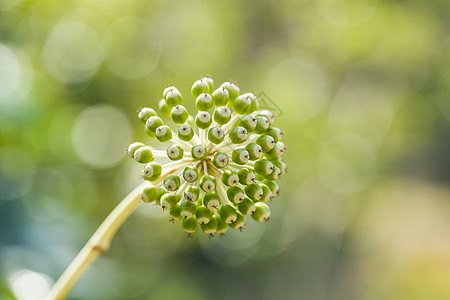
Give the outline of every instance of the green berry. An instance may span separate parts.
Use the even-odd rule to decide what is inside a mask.
[[[150,108],[145,107],[141,109],[140,109],[138,113],[138,117],[141,122],[145,124],[148,118],[152,116],[157,116],[156,111]]]
[[[195,215],[197,207],[195,203],[193,202],[187,201],[183,201],[180,205],[180,212],[181,216],[185,218],[189,218]]]
[[[194,98],[197,98],[200,94],[205,93],[209,93],[210,91],[209,85],[207,81],[203,79],[201,79],[196,81],[195,81],[191,89],[191,92]]]
[[[279,192],[279,186],[276,181],[272,180],[267,180],[263,183],[269,187],[271,191],[273,196],[277,196]]]
[[[169,215],[171,219],[171,220],[178,221],[182,219],[183,217],[181,215],[181,209],[179,205],[177,204],[170,208]]]
[[[216,216],[212,217],[215,218],[217,222],[217,226],[216,233],[221,234],[222,234],[227,231],[228,227],[227,223],[220,217],[222,216]]]
[[[173,191],[177,190],[180,186],[180,179],[177,175],[171,174],[164,179],[164,180],[163,184],[167,191]]]
[[[271,180],[277,180],[279,179],[281,175],[281,171],[279,167],[274,165],[273,166],[273,172],[266,176],[265,177],[266,179]]]
[[[138,142],[134,142],[129,145],[127,149],[127,152],[129,156],[134,157],[134,155],[137,149],[138,149],[145,146],[145,144]]]
[[[214,80],[208,75],[206,76],[201,78],[201,80],[206,81],[208,85],[209,89],[209,92],[212,92],[214,89]]]
[[[258,113],[258,116],[265,116],[268,120],[271,125],[274,122],[275,114],[268,110],[263,110]]]
[[[263,116],[257,116],[256,119],[256,126],[254,130],[255,133],[259,134],[263,133],[268,129],[270,124],[267,117]]]
[[[173,145],[169,147],[166,149],[167,155],[170,160],[174,160],[174,161],[182,159],[184,155],[184,149],[177,145]]]
[[[189,116],[189,114],[185,107],[181,105],[176,105],[172,108],[171,113],[171,117],[174,123],[178,124],[182,124],[186,122]]]
[[[157,188],[153,186],[150,186],[143,188],[140,195],[143,202],[149,203],[157,201],[158,193],[158,188]]]
[[[255,111],[259,108],[259,101],[257,97],[252,93],[247,93],[243,95],[246,96],[250,99],[251,103],[251,104],[248,110],[246,111],[249,113],[251,113]]]
[[[274,170],[274,166],[269,160],[265,159],[260,159],[255,161],[254,169],[256,173],[261,175],[264,176],[270,175],[273,171]]]
[[[181,93],[177,90],[173,89],[173,90],[168,91],[165,97],[166,104],[171,107],[178,105],[180,105],[183,103],[183,99]]]
[[[225,223],[229,224],[235,222],[237,218],[237,214],[236,210],[233,206],[229,205],[222,205],[219,210],[219,214],[225,222]]]
[[[148,118],[145,125],[148,132],[150,132],[154,134],[156,133],[156,129],[161,126],[165,124],[164,123],[160,117],[156,116],[151,116],[153,117]]]
[[[159,190],[158,191],[157,200],[155,201],[157,205],[161,205],[161,200],[162,196],[163,196],[168,193],[165,188],[161,187],[157,189]]]
[[[221,125],[227,124],[231,119],[231,109],[225,106],[220,106],[214,111],[214,115],[213,117],[216,122]]]
[[[157,179],[158,179],[162,172],[162,167],[160,164],[153,162],[151,162],[146,165],[143,170],[143,177],[145,180],[154,181]]]
[[[278,159],[270,161],[272,162],[274,166],[278,167],[280,170],[280,175],[283,175],[286,171],[286,163],[280,159]]]
[[[211,161],[214,166],[219,169],[224,167],[228,165],[228,155],[222,152],[216,152],[213,156]]]
[[[164,116],[169,117],[170,117],[171,111],[171,106],[170,106],[166,103],[165,99],[161,99],[158,104],[158,108]]]
[[[255,211],[255,206],[253,201],[247,197],[245,197],[242,202],[238,204],[238,208],[240,212],[246,215],[250,215],[254,213]]]
[[[218,222],[217,220],[218,218],[214,216],[212,216],[208,223],[202,224],[204,223],[200,223],[202,231],[207,234],[213,235],[212,234],[216,233],[218,226]],[[198,210],[197,211],[198,213]]]
[[[206,159],[207,153],[206,148],[202,145],[197,145],[193,147],[192,147],[191,151],[191,155],[193,159],[202,161],[205,157]]]
[[[169,210],[174,206],[176,205],[179,200],[179,198],[176,194],[166,193],[161,198],[161,206],[163,210]]]
[[[264,203],[262,202],[258,202],[254,204],[255,206],[255,211],[252,215],[252,217],[255,221],[260,222],[266,222],[270,217],[270,208]]]
[[[244,191],[239,187],[238,186],[234,186],[227,189],[227,195],[228,199],[234,203],[239,203],[243,201],[245,197]]]
[[[189,124],[186,123],[181,125],[178,128],[178,138],[179,138],[184,141],[189,141],[193,138],[194,134],[194,130],[193,129]]]
[[[212,119],[210,113],[205,111],[201,111],[196,115],[195,120],[195,125],[201,129],[206,129],[211,125],[212,121]]]
[[[216,180],[213,176],[207,175],[203,175],[200,181],[200,187],[204,192],[209,193],[213,192],[215,190],[216,186]]]
[[[251,199],[255,201],[260,200],[263,195],[263,191],[260,185],[256,183],[252,183],[254,184],[247,185],[244,190],[245,190],[246,195]]]
[[[194,167],[188,166],[183,171],[183,178],[188,182],[194,182],[198,179],[199,175],[199,173],[198,169]]]
[[[256,160],[262,157],[262,156],[264,152],[261,146],[255,143],[250,143],[246,146],[246,150],[249,152],[250,160]]]
[[[205,224],[209,223],[212,217],[212,213],[211,210],[206,207],[207,206],[201,205],[203,206],[199,206],[196,211],[196,217],[199,223],[201,224]]]
[[[190,234],[195,233],[198,227],[198,223],[196,218],[194,217],[196,216],[191,216],[193,217],[183,219],[182,222],[182,227],[186,233]]]
[[[229,94],[227,89],[221,87],[221,88],[216,89],[212,94],[213,104],[216,106],[226,106],[229,100]]]
[[[263,151],[266,153],[270,151],[274,148],[275,144],[274,138],[272,136],[268,135],[261,135],[255,142],[262,147]]]
[[[146,163],[150,162],[154,160],[154,156],[153,156],[151,148],[147,146],[142,146],[144,147],[139,147],[134,153],[134,158],[137,162],[142,163]]]
[[[221,180],[224,185],[232,187],[237,185],[239,181],[239,177],[238,176],[234,171],[228,170],[224,172],[223,172]]]
[[[249,153],[246,149],[237,149],[232,151],[232,161],[237,164],[242,165],[248,162],[249,158],[250,158]]]
[[[282,137],[283,133],[282,132],[279,128],[275,127],[271,127],[267,129],[266,134],[267,134],[273,137],[275,141],[276,142],[280,141]]]
[[[246,129],[245,128],[240,126],[235,126],[231,131],[229,135],[231,141],[235,144],[240,144],[246,141],[248,137],[248,133]]]
[[[165,142],[171,140],[172,138],[172,132],[169,126],[165,125],[164,125],[157,127],[155,134],[156,134],[156,138],[161,142]]]
[[[245,224],[245,220],[244,215],[242,215],[238,210],[237,212],[237,217],[235,221],[233,223],[229,224],[230,227],[237,230],[241,230],[244,226]]]
[[[228,91],[229,95],[229,100],[232,101],[239,96],[240,91],[239,87],[235,84],[231,82],[225,82],[220,86]]]
[[[170,91],[174,90],[179,91],[178,88],[177,88],[174,86],[170,86],[166,87],[163,91],[163,97],[165,98],[169,91]]]
[[[203,198],[203,203],[208,209],[213,210],[217,210],[220,204],[220,199],[216,192],[212,192],[214,193],[206,193]]]
[[[253,132],[255,129],[257,124],[257,120],[254,116],[250,115],[245,115],[239,120],[238,125],[244,127],[249,132]]]
[[[260,184],[261,188],[263,192],[263,194],[260,200],[260,201],[265,202],[271,199],[272,197],[272,191],[269,187],[268,185],[264,184]]]
[[[246,168],[241,168],[238,173],[239,181],[242,185],[249,185],[255,182],[255,173],[250,170]]]
[[[217,144],[221,143],[224,139],[225,134],[224,133],[223,129],[220,127],[214,127],[208,130],[208,140],[215,144]]]
[[[196,103],[195,103],[197,110],[202,111],[207,111],[212,108],[213,104],[212,97],[207,93],[201,93],[196,99]]]
[[[239,95],[233,102],[233,107],[235,111],[236,112],[240,114],[245,114],[249,112],[251,104],[252,103],[250,98],[248,96],[244,95]]]
[[[188,186],[184,192],[184,196],[187,201],[194,202],[199,198],[200,191],[198,187],[190,185],[191,186]]]
[[[273,148],[273,149],[266,153],[265,154],[265,155],[268,159],[275,160],[279,158],[283,155],[285,150],[285,146],[283,142],[276,142]]]

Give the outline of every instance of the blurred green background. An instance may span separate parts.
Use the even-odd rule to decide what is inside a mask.
[[[51,1],[1,0],[0,5],[0,299],[40,299],[109,212],[139,181],[140,166],[124,156],[123,149],[134,140],[148,141],[136,116],[138,106],[156,106],[166,83],[179,87],[188,102],[192,82],[209,72],[217,84],[234,78],[243,91],[264,92],[284,111],[275,124],[284,129],[289,172],[281,181],[281,195],[272,202],[272,222],[260,225],[250,220],[243,233],[229,230],[227,237],[210,239],[202,233],[188,240],[179,225],[169,224],[167,214],[150,205],[141,205],[115,237],[111,250],[93,265],[71,292],[70,299],[450,299],[450,6],[448,0],[422,1],[331,1],[151,1],[135,0]]]

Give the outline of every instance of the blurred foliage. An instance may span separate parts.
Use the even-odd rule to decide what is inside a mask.
[[[331,1],[142,1],[96,0],[92,1],[0,0],[0,299],[38,299],[59,275],[110,210],[139,182],[136,165],[124,158],[123,149],[130,141],[146,139],[134,112],[141,106],[156,106],[165,84],[176,85],[187,97],[193,81],[209,72],[218,84],[231,78],[237,81],[244,91],[263,92],[283,110],[276,122],[286,133],[288,173],[281,181],[282,195],[274,200],[272,222],[256,226],[251,221],[243,232],[230,232],[227,237],[210,239],[201,235],[187,240],[178,227],[167,224],[167,216],[151,206],[141,205],[114,240],[111,251],[94,264],[71,293],[72,299],[338,299],[450,299],[450,57],[449,4],[447,0],[421,1]]]

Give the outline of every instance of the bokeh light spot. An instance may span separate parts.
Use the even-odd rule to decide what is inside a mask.
[[[23,269],[15,272],[9,277],[9,282],[12,288],[14,294],[18,300],[28,300],[43,299],[46,294],[50,289],[52,281],[47,275]]]
[[[13,52],[7,47],[0,44],[0,101],[3,102],[1,99],[10,96],[19,86],[21,78],[21,66],[17,58]]]

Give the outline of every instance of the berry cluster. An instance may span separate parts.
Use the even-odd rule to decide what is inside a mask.
[[[226,82],[214,90],[213,78],[204,77],[194,83],[191,90],[198,112],[194,118],[183,105],[183,96],[177,88],[172,86],[165,88],[159,106],[161,113],[176,125],[177,130],[172,130],[152,108],[143,108],[138,111],[138,117],[145,125],[145,133],[161,142],[170,142],[166,150],[158,150],[139,142],[132,143],[127,150],[128,154],[138,162],[145,164],[142,174],[143,178],[153,183],[142,190],[141,197],[144,202],[153,203],[168,211],[172,221],[181,221],[183,229],[190,235],[200,226],[203,232],[212,235],[216,233],[223,234],[229,227],[241,230],[245,223],[245,216],[250,215],[256,222],[266,222],[270,216],[270,209],[266,202],[278,194],[279,188],[276,182],[285,171],[286,167],[282,157],[287,148],[281,140],[283,132],[278,128],[273,126],[274,114],[267,110],[259,110],[259,100],[253,93],[240,94],[240,88],[233,82]],[[154,161],[155,158],[167,158],[172,161],[162,165]]]

